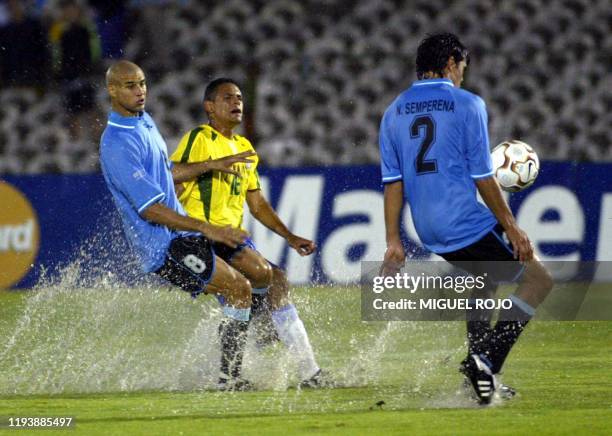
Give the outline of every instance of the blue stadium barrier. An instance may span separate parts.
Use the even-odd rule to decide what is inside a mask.
[[[360,260],[382,260],[385,246],[382,191],[378,166],[352,166],[290,169],[265,169],[261,171],[263,191],[280,215],[295,233],[315,240],[319,248],[314,256],[302,258],[287,247],[283,240],[246,216],[244,223],[261,251],[268,259],[286,268],[292,282],[355,282],[359,279]],[[142,276],[123,236],[121,225],[101,174],[77,175],[7,176],[0,179],[20,191],[36,211],[40,235],[36,260],[21,279],[4,287],[32,287],[43,277],[55,277],[62,271],[95,280],[107,272],[127,281],[139,280]],[[612,164],[544,162],[538,179],[532,187],[522,192],[510,195],[509,202],[521,226],[527,231],[541,256],[551,260],[612,260]],[[5,210],[0,216],[0,267],[7,271],[16,266],[12,250],[27,245],[30,228],[13,223],[7,228],[7,199],[0,198]],[[404,237],[411,256],[427,258],[431,256],[418,245],[408,210],[403,217]]]

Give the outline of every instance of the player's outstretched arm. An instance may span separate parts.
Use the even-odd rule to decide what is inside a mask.
[[[389,275],[393,275],[399,272],[405,261],[405,252],[400,237],[400,229],[399,225],[401,212],[403,204],[403,181],[399,181],[385,184],[384,189],[384,211],[387,247],[381,269],[381,274],[385,276]]]
[[[246,199],[249,209],[252,215],[265,226],[287,240],[288,244],[302,256],[311,255],[316,249],[316,244],[312,241],[298,236],[291,233],[262,194],[260,190],[247,191]]]
[[[246,239],[247,233],[240,229],[233,228],[229,226],[220,227],[186,216],[181,215],[164,205],[159,203],[155,203],[141,212],[141,216],[148,221],[176,230],[183,231],[192,231],[201,233],[208,238],[214,241],[219,242],[234,248]]]
[[[483,200],[493,213],[506,232],[508,238],[514,249],[514,257],[523,262],[529,261],[533,259],[533,247],[527,235],[523,230],[519,228],[511,211],[503,197],[498,183],[494,176],[476,180],[476,184],[479,192]]]
[[[247,158],[254,156],[256,153],[251,150],[217,159],[212,159],[200,162],[187,163],[175,162],[172,168],[172,175],[175,183],[181,183],[192,180],[205,173],[211,171],[219,171],[235,175],[241,177],[240,173],[231,167],[237,163],[250,163],[253,161]]]

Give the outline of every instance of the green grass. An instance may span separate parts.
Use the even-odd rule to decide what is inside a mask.
[[[344,388],[303,391],[287,388],[295,382],[292,367],[281,346],[252,354],[245,369],[263,390],[246,393],[220,393],[206,390],[206,384],[200,384],[192,367],[200,365],[211,352],[206,343],[193,355],[188,352],[195,338],[214,337],[215,305],[210,297],[192,301],[183,294],[142,290],[110,290],[106,288],[77,292],[66,286],[33,293],[0,293],[0,416],[74,416],[76,421],[75,435],[234,434],[607,434],[612,426],[612,322],[532,322],[506,362],[504,381],[519,390],[519,397],[494,407],[478,408],[456,391],[462,380],[455,368],[463,356],[464,325],[458,322],[429,322],[361,323],[358,290],[335,288],[298,289],[294,295],[321,365],[331,371]],[[29,431],[0,430],[7,434],[25,434]],[[42,434],[65,433],[49,430]],[[374,404],[384,400],[382,409]]]

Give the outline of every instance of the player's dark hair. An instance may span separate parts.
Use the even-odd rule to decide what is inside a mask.
[[[204,101],[212,101],[215,99],[217,90],[222,85],[228,83],[234,84],[236,86],[240,89],[240,85],[234,80],[230,78],[222,77],[214,80],[210,82],[207,86],[205,90],[204,97]]]
[[[464,59],[469,64],[469,55],[467,50],[456,35],[449,33],[438,33],[436,34],[428,34],[420,43],[417,49],[416,62],[416,71],[418,80],[423,79],[425,73],[430,71],[440,76],[444,76],[444,70],[451,55],[457,63]]]

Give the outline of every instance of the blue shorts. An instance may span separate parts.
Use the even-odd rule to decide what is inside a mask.
[[[232,258],[240,252],[245,248],[250,248],[255,251],[258,251],[252,239],[248,237],[244,242],[240,244],[235,248],[230,247],[222,243],[217,242],[213,243],[213,247],[216,255],[228,263],[231,263]]]
[[[213,243],[214,253],[219,257],[229,264],[231,264],[232,259],[245,248],[249,248],[255,251],[261,255],[256,246],[254,242],[251,238],[247,238],[243,243],[238,245],[236,248],[232,248],[224,244],[217,242]],[[279,266],[266,259],[266,261],[270,264],[272,268],[280,269]]]
[[[173,240],[169,246],[164,264],[155,272],[160,276],[195,297],[201,293],[205,293],[206,285],[209,283],[216,268],[214,252],[211,244],[209,240],[203,236],[188,236],[186,237],[178,237]]]

